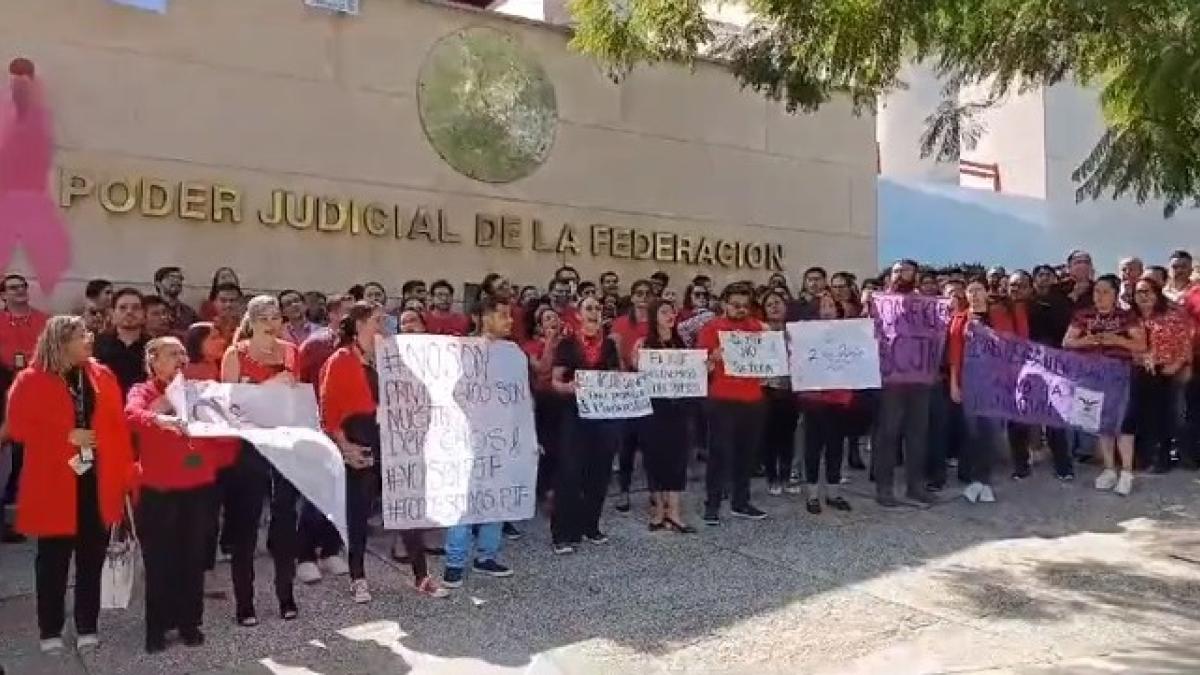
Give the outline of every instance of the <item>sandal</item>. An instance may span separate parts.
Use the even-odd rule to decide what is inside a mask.
[[[822,508],[819,500],[814,498],[809,498],[806,503],[806,510],[811,514],[816,515],[822,513]]]
[[[692,526],[680,523],[670,518],[665,518],[663,524],[677,534],[694,534],[698,531]]]
[[[662,530],[668,526],[663,522],[649,522],[648,527],[649,531],[653,532],[657,532]]]

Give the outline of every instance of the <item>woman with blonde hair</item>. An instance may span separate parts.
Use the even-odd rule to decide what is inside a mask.
[[[148,654],[165,650],[167,630],[178,629],[181,642],[191,647],[203,644],[202,621],[206,546],[212,518],[212,489],[220,461],[237,442],[231,439],[189,439],[183,421],[166,397],[167,386],[181,373],[189,357],[179,339],[169,336],[152,339],[145,347],[145,365],[149,378],[130,389],[125,414],[138,443],[142,487],[136,516],[145,569],[145,648]]]
[[[74,616],[78,650],[87,650],[98,646],[97,625],[100,606],[100,580],[110,528],[122,519],[125,497],[135,483],[133,451],[122,407],[123,395],[114,373],[90,358],[92,337],[80,316],[56,316],[49,319],[36,344],[31,366],[18,373],[8,399],[8,431],[12,439],[25,445],[25,466],[20,478],[16,530],[38,540],[35,564],[38,621],[42,652],[55,653],[63,651],[64,603],[72,555],[75,559]]]
[[[238,624],[248,627],[258,625],[253,599],[254,568],[253,562],[263,501],[268,494],[271,499],[271,516],[268,534],[268,545],[274,561],[276,594],[281,618],[292,621],[298,614],[293,588],[297,553],[297,512],[298,490],[251,445],[243,442],[230,479],[232,560],[231,569]],[[224,382],[258,384],[272,382],[290,384],[296,383],[297,347],[283,339],[283,318],[278,300],[274,296],[260,295],[249,300],[246,312],[222,360],[220,377]]]

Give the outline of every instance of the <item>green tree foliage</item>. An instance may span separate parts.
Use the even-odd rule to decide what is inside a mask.
[[[1182,206],[1200,207],[1200,0],[745,0],[756,19],[747,29],[719,37],[704,17],[704,3],[694,0],[570,0],[577,26],[572,47],[601,61],[617,79],[640,63],[662,61],[689,62],[702,52],[728,61],[740,83],[786,105],[789,111],[814,111],[836,94],[849,95],[857,111],[873,110],[882,96],[905,85],[898,76],[903,65],[913,60],[932,65],[946,84],[945,102],[931,113],[922,143],[924,152],[949,160],[979,137],[978,114],[1015,94],[1069,80],[1099,89],[1107,131],[1074,173],[1078,199],[1130,196],[1140,201],[1162,199],[1168,216]],[[962,100],[959,91],[984,91],[979,100]]]

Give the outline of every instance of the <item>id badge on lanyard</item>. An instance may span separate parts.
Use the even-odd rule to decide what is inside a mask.
[[[75,428],[81,429],[88,428],[88,421],[86,417],[86,410],[83,379],[84,375],[81,369],[75,387],[68,386],[73,400],[75,416]],[[81,476],[89,471],[94,466],[95,460],[94,448],[88,446],[78,447],[77,453],[67,462],[76,474]]]

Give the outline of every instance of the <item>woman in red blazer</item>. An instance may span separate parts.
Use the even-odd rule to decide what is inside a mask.
[[[25,463],[19,484],[17,530],[38,539],[35,565],[38,621],[43,652],[61,652],[67,576],[73,554],[75,559],[74,617],[79,650],[98,646],[97,625],[100,601],[100,579],[110,528],[122,519],[124,500],[136,481],[129,431],[122,411],[123,395],[113,372],[91,359],[91,338],[80,316],[56,316],[49,320],[36,345],[32,365],[17,376],[8,399],[8,426],[12,439],[25,445]]]

